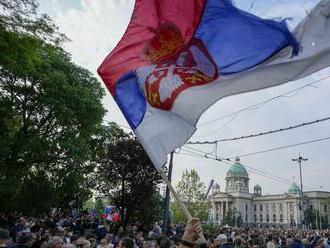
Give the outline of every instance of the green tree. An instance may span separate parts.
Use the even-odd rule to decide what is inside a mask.
[[[58,27],[54,24],[49,16],[45,14],[38,15],[38,4],[36,0],[0,0],[0,25],[9,31],[19,34],[25,34],[33,36],[41,39],[47,42],[54,44],[59,44],[63,41],[68,39],[66,36],[58,31]]]
[[[316,228],[316,214],[315,210],[309,208],[305,210],[304,213],[306,224],[307,226],[312,228]]]
[[[75,200],[79,202],[89,197],[88,175],[94,171],[93,150],[94,137],[103,132],[101,124],[105,111],[101,102],[104,92],[96,78],[88,71],[76,65],[72,62],[69,54],[56,44],[60,41],[56,34],[55,27],[49,19],[33,17],[37,6],[33,0],[9,1],[0,0],[0,7],[5,11],[0,16],[0,189],[0,199],[11,199],[7,201],[0,201],[0,208],[5,211],[23,211],[29,213],[47,211],[50,207],[67,206],[68,201]]]
[[[96,199],[95,204],[95,210],[97,214],[101,214],[104,213],[105,209],[105,206],[101,198],[97,198],[99,199]]]
[[[208,212],[210,205],[209,201],[205,197],[205,185],[201,180],[197,172],[193,169],[189,171],[186,169],[183,173],[181,179],[177,185],[176,189],[182,200],[187,207],[190,213],[194,216],[199,218],[203,221],[207,221]],[[171,208],[173,215],[173,222],[185,222],[186,218],[179,207],[179,205],[175,200],[171,206]]]
[[[96,183],[95,187],[99,193],[101,197],[108,198],[112,204],[119,208],[123,225],[125,226],[129,223],[138,221],[145,224],[149,224],[160,219],[162,215],[162,199],[158,192],[158,185],[160,182],[160,177],[146,153],[134,136],[118,132],[116,139],[105,139],[97,154],[97,158],[99,162],[94,178]]]

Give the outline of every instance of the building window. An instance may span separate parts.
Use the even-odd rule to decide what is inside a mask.
[[[266,204],[265,205],[266,210],[269,210],[269,204],[268,203]]]
[[[245,217],[245,221],[247,224],[248,220],[248,215],[246,213]]]
[[[276,216],[277,215],[273,214],[273,223],[276,223]]]
[[[276,209],[276,204],[274,203],[272,203],[272,210],[275,211]]]
[[[281,202],[279,205],[279,210],[282,211],[283,211],[283,204]]]
[[[256,224],[257,220],[257,216],[258,215],[254,214],[254,221]]]
[[[313,210],[313,205],[310,205],[310,209]]]
[[[260,222],[263,222],[263,215],[261,213],[260,218]]]
[[[268,224],[269,220],[269,214],[266,214],[266,221]]]
[[[324,205],[324,212],[327,213],[327,205]]]
[[[257,205],[254,205],[254,211],[257,211]]]
[[[293,204],[291,202],[289,205],[291,211],[293,211]]]
[[[248,204],[246,204],[246,211],[248,211]]]
[[[283,220],[283,216],[284,215],[280,214],[280,221],[282,224]]]
[[[261,203],[260,207],[260,211],[263,211],[263,205]]]

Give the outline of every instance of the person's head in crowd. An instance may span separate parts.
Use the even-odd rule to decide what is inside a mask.
[[[261,244],[262,240],[256,235],[253,235],[255,236],[251,239],[251,243],[252,247],[259,247]]]
[[[91,244],[90,243],[87,239],[83,237],[79,237],[75,242],[75,246],[78,248],[91,248]]]
[[[51,248],[63,248],[64,243],[62,238],[59,236],[53,236],[49,242],[48,243],[48,247]]]
[[[134,248],[134,241],[132,239],[128,238],[122,238],[119,243],[118,246],[118,248]]]
[[[295,237],[295,240],[301,241],[302,239],[301,235],[299,234],[297,234],[293,237]]]
[[[321,238],[317,241],[316,246],[318,248],[324,248],[325,246],[324,247],[324,242],[322,238]]]
[[[6,247],[6,244],[10,239],[9,231],[5,229],[0,228],[0,247]]]
[[[216,241],[216,245],[219,246],[220,246],[226,243],[227,241],[227,236],[224,234],[219,234],[215,240]]]
[[[169,238],[167,236],[163,235],[161,236],[156,239],[158,247],[163,248],[170,248],[171,243]]]
[[[101,239],[100,242],[99,247],[102,248],[107,248],[108,247],[108,243],[107,239],[103,238],[105,239]]]
[[[309,244],[309,243],[308,239],[305,238],[301,240],[303,245],[306,246],[310,245]]]
[[[113,241],[114,237],[114,235],[112,234],[108,234],[110,233],[106,234],[105,239],[106,239],[108,244],[109,244]]]
[[[143,246],[143,248],[156,248],[156,245],[154,241],[148,240],[149,241],[144,241]]]
[[[241,247],[242,243],[242,241],[241,237],[237,236],[234,241],[234,246]]]
[[[30,248],[36,240],[36,235],[34,233],[28,232],[20,232],[17,238],[18,243],[20,247],[28,247]]]
[[[59,226],[60,227],[57,227],[54,233],[55,236],[64,236],[65,230],[63,227]]]
[[[91,248],[95,248],[97,245],[97,241],[95,237],[91,236],[89,237],[88,238],[89,243],[90,241]]]

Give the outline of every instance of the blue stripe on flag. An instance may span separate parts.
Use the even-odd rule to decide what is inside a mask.
[[[250,68],[264,61],[280,50],[289,45],[293,46],[293,55],[298,54],[299,45],[288,29],[285,22],[278,22],[270,20],[265,20],[236,8],[230,0],[207,0],[204,12],[199,26],[194,36],[202,40],[213,58],[219,67],[220,74],[229,74],[239,72]]]
[[[135,129],[141,122],[145,113],[146,109],[146,101],[144,96],[139,86],[136,76],[134,72],[128,72],[119,79],[116,84],[116,93],[114,98],[132,129]]]

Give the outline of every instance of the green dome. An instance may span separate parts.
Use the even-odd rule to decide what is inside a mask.
[[[294,183],[289,187],[288,192],[288,193],[292,193],[296,194],[301,192],[300,187],[295,183]]]
[[[240,159],[238,158],[237,157],[234,164],[232,164],[227,173],[227,177],[247,177],[248,179],[248,174],[246,169],[245,168],[241,163],[240,165]]]

